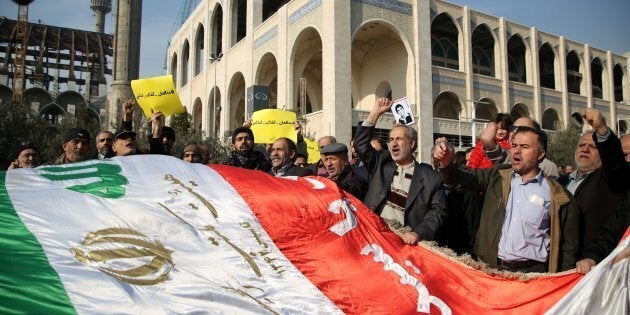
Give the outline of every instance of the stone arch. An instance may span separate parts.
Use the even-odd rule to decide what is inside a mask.
[[[459,35],[460,33],[458,28],[449,14],[444,12],[439,14],[433,18],[431,25],[431,47],[432,65],[459,70]]]
[[[570,93],[577,94],[581,94],[582,81],[581,64],[580,59],[575,51],[571,50],[566,56],[566,60],[567,78],[566,76],[568,91]]]
[[[228,99],[227,99],[229,111],[229,117],[227,122],[229,125],[227,130],[231,130],[242,125],[245,119],[245,114],[246,88],[244,76],[239,71],[232,76],[228,90]]]
[[[624,100],[623,80],[624,76],[624,72],[622,67],[620,64],[616,64],[613,68],[613,81],[614,97],[614,101],[616,102],[620,102]]]
[[[52,96],[45,90],[41,88],[37,87],[32,87],[23,92],[23,99],[24,103],[30,107],[33,112],[39,112],[44,106],[53,102]]]
[[[577,112],[573,112],[570,117],[570,121],[575,124],[581,129],[584,123],[584,122],[583,118],[581,114]]]
[[[274,54],[270,52],[263,54],[258,64],[255,80],[255,84],[269,87],[270,93],[270,98],[269,102],[271,108],[277,108],[277,96],[278,92],[277,85],[278,67],[277,60]]]
[[[474,103],[475,109],[475,114],[473,119],[478,120],[491,121],[492,119],[498,112],[495,101],[489,98],[483,98],[478,101]]]
[[[203,116],[202,111],[203,113],[203,107],[201,99],[197,97],[194,102],[192,113],[193,127],[196,130],[201,131],[202,129]]]
[[[415,79],[413,67],[414,62],[412,48],[402,32],[394,25],[382,20],[369,20],[356,28],[353,38],[351,56],[352,68],[351,72],[352,78],[352,103],[354,108],[367,110],[371,108],[377,96],[383,96],[387,95],[382,82],[387,82],[391,91],[391,98],[396,99],[407,95],[412,99],[415,91],[407,85]]]
[[[507,47],[508,63],[508,72],[509,80],[514,82],[527,83],[527,73],[526,54],[527,50],[523,38],[518,34],[514,34],[516,35],[512,35],[508,41]]]
[[[172,78],[175,86],[178,87],[178,83],[180,83],[177,81],[178,77],[178,66],[177,53],[173,53],[171,60],[170,74],[172,75]]]
[[[479,24],[474,30],[472,34],[471,44],[472,46],[472,55],[473,71],[475,74],[479,74],[494,77],[496,72],[495,69],[495,56],[494,52],[496,39],[495,41],[494,35],[490,30],[486,24]]]
[[[448,91],[439,94],[436,98],[433,105],[433,118],[441,118],[452,119],[456,120],[460,119],[461,113],[463,108],[460,101],[458,96],[455,93]]]
[[[185,86],[188,82],[189,78],[189,71],[188,73],[190,66],[190,46],[188,40],[185,40],[183,47],[182,54],[182,60],[181,81],[181,86]]]
[[[40,112],[40,114],[44,120],[45,120],[50,124],[60,124],[63,119],[63,118],[66,113],[64,109],[62,107],[55,103],[50,103],[42,108]]]
[[[307,27],[301,31],[294,42],[294,46],[292,50],[291,57],[290,71],[293,82],[293,90],[291,94],[294,100],[292,103],[296,105],[299,114],[306,114],[322,110],[323,107],[322,102],[322,81],[323,77],[322,60],[322,41],[319,31],[312,27]],[[305,78],[306,86],[304,91],[300,90],[300,78]],[[302,91],[306,95],[304,105],[300,97]],[[286,106],[293,106],[288,104]]]
[[[219,54],[223,53],[223,10],[221,4],[217,3],[214,8],[212,18],[211,47],[211,51],[215,57],[219,55]]]
[[[69,108],[69,105],[73,105],[76,111],[80,106],[86,106],[87,108],[87,103],[85,99],[84,99],[82,95],[75,91],[66,91],[59,94],[54,102],[63,108],[65,112],[72,112],[72,108]]]
[[[539,50],[539,63],[540,85],[543,87],[551,89],[555,89],[556,85],[555,76],[556,68],[555,63],[556,57],[554,52],[549,43],[544,43]]]
[[[194,76],[198,75],[202,71],[204,67],[205,61],[205,54],[204,43],[205,39],[204,34],[204,26],[200,23],[197,28],[197,32],[196,32],[194,48],[195,52],[194,57]]]
[[[246,36],[247,32],[246,28],[247,14],[247,0],[232,0],[231,5],[229,8],[231,11],[231,24],[231,37],[230,47],[241,41]]]
[[[510,112],[510,114],[512,117],[513,121],[521,117],[530,117],[529,109],[528,109],[527,105],[526,105],[522,103],[516,103],[512,108]]]
[[[217,137],[220,128],[221,116],[221,111],[222,107],[220,105],[222,101],[221,97],[221,93],[218,87],[214,86],[211,91],[209,95],[208,103],[208,111],[209,119],[208,132],[211,137]]]
[[[542,119],[542,124],[541,128],[547,130],[556,130],[556,126],[559,121],[559,117],[556,110],[552,108],[548,108],[543,112]]]
[[[0,85],[0,103],[3,104],[12,101],[13,97],[13,93],[12,89],[4,85]]]
[[[591,76],[592,94],[593,98],[597,98],[602,99],[604,98],[603,89],[604,91],[603,82],[603,77],[604,69],[601,60],[597,57],[592,60],[591,65]]]

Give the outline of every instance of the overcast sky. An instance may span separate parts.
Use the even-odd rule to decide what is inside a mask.
[[[630,0],[478,0],[472,1],[454,0],[450,2],[460,5],[468,5],[471,9],[487,13],[494,16],[503,16],[507,19],[526,26],[536,26],[539,30],[556,35],[564,35],[567,39],[583,43],[588,43],[597,48],[620,54],[630,51]],[[143,5],[141,55],[141,77],[148,77],[163,74],[166,47],[170,35],[177,20],[183,0],[144,0]],[[29,6],[29,21],[64,27],[93,30],[93,14],[89,6],[90,0],[36,0]],[[0,16],[6,16],[11,19],[17,19],[17,7],[12,0],[0,0]],[[108,15],[106,22],[106,32],[111,34],[115,31],[112,17],[115,10],[116,0],[113,0],[113,12]]]

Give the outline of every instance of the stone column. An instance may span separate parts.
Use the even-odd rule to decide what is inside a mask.
[[[530,76],[532,82],[529,83],[533,86],[533,104],[535,111],[534,115],[538,121],[542,121],[541,119],[543,111],[541,96],[542,92],[541,84],[540,82],[539,55],[538,46],[539,48],[538,39],[538,33],[535,27],[530,27],[530,33],[531,67],[530,71],[531,75]]]
[[[566,56],[566,44],[564,36],[560,36],[559,39],[558,57],[559,63],[559,78],[556,78],[556,82],[559,82],[559,86],[562,93],[561,97],[562,107],[562,121],[569,122],[570,117],[569,108],[569,97],[567,79]]]
[[[322,39],[327,39],[322,41],[322,61],[323,77],[322,81],[323,97],[323,116],[330,126],[321,126],[322,134],[317,136],[334,135],[340,143],[350,143],[352,129],[351,82],[351,59],[351,1],[322,1],[322,12],[331,12],[323,15]]]
[[[497,69],[500,73],[499,77],[502,81],[501,80],[502,94],[502,102],[505,104],[509,104],[509,92],[510,94],[509,88],[510,84],[509,75],[508,63],[507,46],[507,35],[506,22],[504,17],[500,17],[499,20],[499,68]],[[534,114],[534,119],[538,119]]]
[[[474,74],[472,60],[472,41],[470,11],[468,6],[463,6],[463,16],[462,27],[463,31],[462,52],[460,55],[463,55],[463,70],[465,74],[465,78],[466,100],[463,100],[465,103],[463,110],[468,109],[468,117],[472,117],[472,109],[474,98]],[[462,116],[462,113],[460,112],[459,120]]]
[[[587,43],[584,46],[583,60],[584,78],[585,85],[584,83],[584,91],[587,98],[587,107],[593,107],[592,81],[591,70],[591,56],[590,47]]]
[[[608,95],[609,107],[610,109],[608,126],[613,130],[617,130],[617,126],[616,119],[617,121],[616,106],[614,89],[613,58],[612,53],[610,50],[606,52],[606,75],[607,73],[606,79],[608,82],[607,89],[603,91],[603,97],[605,98],[607,93]],[[603,89],[607,86],[603,84]],[[618,135],[618,129],[617,132]]]
[[[137,79],[139,75],[140,43],[141,35],[141,26],[142,0],[117,0],[116,27],[114,45],[114,60],[113,79],[111,87],[111,93],[108,98],[108,116],[105,127],[109,129],[120,124],[120,104],[128,99],[133,98],[133,94],[130,85],[131,80]]]
[[[277,102],[278,107],[286,106],[286,108],[295,109],[296,102],[291,102],[292,98],[289,94],[292,90],[293,82],[289,74],[289,70],[291,67],[291,62],[290,58],[292,46],[287,40],[289,24],[288,23],[288,14],[287,5],[284,5],[276,12],[278,24],[278,32],[275,39],[271,39],[277,41],[278,50],[277,51]]]
[[[414,40],[415,64],[414,70],[417,81],[415,84],[417,97],[416,100],[416,111],[420,118],[417,126],[418,130],[417,161],[430,161],[430,149],[433,145],[433,116],[432,73],[431,50],[426,47],[431,47],[430,0],[420,0],[416,2],[413,13],[414,19],[414,28],[417,32]]]

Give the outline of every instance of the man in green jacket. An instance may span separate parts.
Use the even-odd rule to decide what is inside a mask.
[[[531,127],[519,126],[513,132],[513,138],[510,151],[511,158],[511,168],[507,165],[490,169],[473,169],[468,172],[461,171],[451,163],[455,154],[452,146],[444,139],[437,139],[433,158],[439,161],[440,173],[444,183],[454,189],[465,189],[484,193],[484,202],[474,248],[476,256],[491,267],[502,270],[526,272],[557,272],[570,269],[575,266],[576,254],[578,247],[578,208],[571,194],[554,180],[545,175],[539,167],[539,163],[544,159],[547,147],[547,135],[542,131]]]

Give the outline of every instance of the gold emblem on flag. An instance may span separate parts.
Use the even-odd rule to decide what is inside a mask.
[[[95,267],[104,273],[120,281],[136,285],[154,285],[166,280],[174,265],[171,255],[173,251],[167,249],[158,241],[154,241],[149,237],[135,230],[124,228],[109,228],[88,233],[80,246],[71,248],[75,258],[86,265]]]

